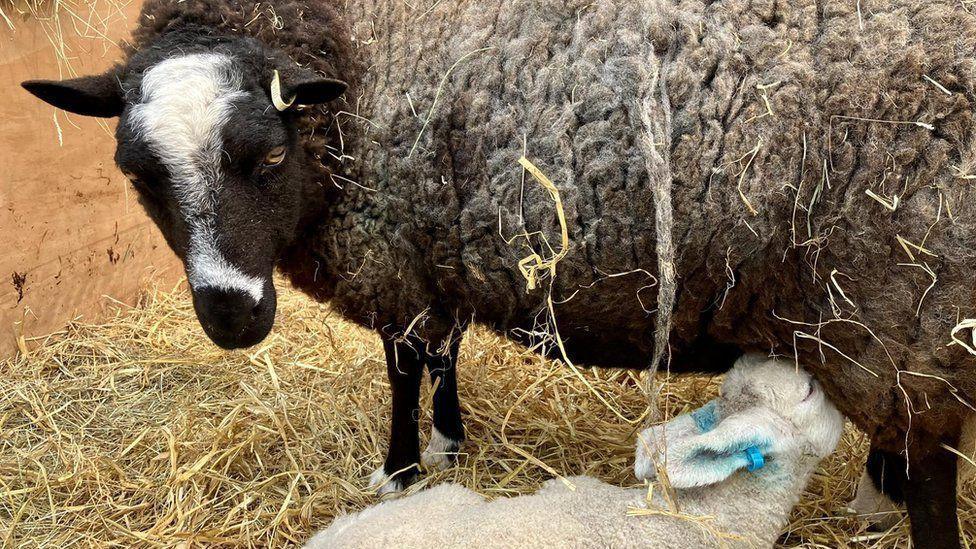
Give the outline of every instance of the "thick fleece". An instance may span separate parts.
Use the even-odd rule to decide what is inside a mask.
[[[640,435],[636,468],[641,476],[654,479],[652,460],[657,459],[677,491],[672,503],[663,499],[661,490],[619,488],[589,477],[570,477],[571,488],[558,479],[548,481],[536,494],[487,502],[475,492],[455,484],[442,485],[341,518],[306,544],[307,549],[466,547],[622,547],[663,547],[684,549],[716,545],[720,539],[730,547],[771,547],[787,522],[790,513],[820,459],[834,450],[843,427],[843,419],[808,374],[782,362],[751,356],[739,361],[723,385],[723,396],[695,413],[683,415]],[[747,447],[759,448],[767,463],[754,471],[747,470],[744,455]]]
[[[392,336],[407,331],[437,347],[473,320],[518,335],[559,332],[571,358],[597,365],[645,367],[650,363],[656,334],[660,275],[659,236],[673,237],[676,296],[669,339],[673,370],[716,365],[688,359],[689,351],[723,346],[800,355],[836,403],[883,448],[896,451],[958,431],[964,410],[976,399],[976,363],[970,329],[958,333],[963,344],[948,345],[959,321],[976,316],[972,297],[976,291],[976,188],[969,183],[976,159],[972,116],[976,99],[976,17],[956,0],[640,0],[530,0],[438,2],[290,1],[276,3],[154,0],[147,3],[135,42],[144,47],[159,32],[193,22],[221,32],[252,35],[328,75],[351,82],[343,111],[310,110],[304,138],[323,160],[321,195],[308,202],[299,236],[280,260],[283,271],[308,294],[331,301],[349,317]],[[532,159],[561,191],[570,243],[553,279],[528,292],[517,262],[533,252],[552,258],[560,240],[553,200],[517,163],[522,153]],[[668,209],[655,200],[669,188],[674,226],[655,226]],[[546,310],[550,294],[556,323]]]
[[[976,398],[976,360],[962,345],[947,345],[958,321],[975,315],[976,190],[967,179],[974,162],[976,17],[955,1],[643,1],[639,2],[516,0],[506,2],[346,3],[356,54],[370,65],[354,94],[364,140],[345,176],[357,182],[336,195],[309,236],[282,264],[298,285],[365,324],[394,335],[408,327],[437,346],[453,330],[475,320],[518,335],[544,324],[551,335],[557,328],[572,358],[599,365],[641,367],[649,364],[654,341],[659,269],[654,187],[670,176],[678,289],[670,338],[674,369],[704,366],[681,358],[704,341],[792,355],[795,348],[835,402],[882,447],[901,452],[907,441],[937,439],[957,429],[964,411]],[[533,251],[550,258],[560,239],[553,201],[517,164],[523,152],[557,184],[565,208],[570,244],[553,281],[529,292],[516,264]],[[545,312],[551,291],[556,326]],[[651,136],[653,156],[640,140]]]

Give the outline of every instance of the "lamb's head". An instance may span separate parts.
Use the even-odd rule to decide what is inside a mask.
[[[818,383],[809,374],[790,363],[755,355],[747,355],[739,360],[726,377],[721,390],[721,397],[699,409],[647,430],[638,437],[635,470],[639,478],[654,478],[658,464],[663,465],[674,488],[686,488],[716,483],[743,469],[752,471],[777,462],[804,460],[814,463],[834,451],[843,429],[843,417],[825,396]]]
[[[343,81],[318,75],[293,63],[287,56],[252,39],[218,37],[191,30],[171,33],[131,56],[127,63],[103,74],[62,81],[30,81],[23,84],[27,90],[52,105],[77,114],[99,117],[118,117],[116,163],[137,190],[140,201],[184,264],[198,318],[209,337],[224,349],[255,345],[267,335],[274,322],[276,302],[272,271],[283,250],[296,239],[300,220],[316,185],[309,167],[315,160],[307,154],[297,135],[298,106],[325,103],[337,98],[347,89]]]
[[[804,453],[826,458],[835,448],[843,429],[843,417],[826,397],[819,384],[809,373],[797,367],[793,361],[783,361],[756,354],[749,354],[738,360],[735,366],[726,376],[721,389],[722,407],[729,416],[741,414],[743,418],[756,411],[766,410],[763,415],[769,415],[771,423],[776,417],[786,421],[784,434],[790,435],[793,445]]]

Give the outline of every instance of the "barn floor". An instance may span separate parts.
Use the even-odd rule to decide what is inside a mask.
[[[352,326],[327,308],[288,290],[281,292],[277,328],[264,344],[247,352],[223,352],[211,345],[200,331],[185,292],[149,292],[140,308],[121,308],[115,317],[101,325],[76,325],[42,340],[27,342],[28,356],[0,363],[0,533],[4,546],[30,547],[145,546],[282,546],[301,543],[338,513],[376,501],[366,486],[368,474],[379,464],[386,437],[389,396],[379,342],[370,332]],[[645,406],[638,379],[631,373],[571,369],[543,359],[480,329],[465,339],[459,371],[461,399],[470,438],[459,466],[426,478],[420,485],[455,480],[494,497],[529,491],[554,474],[591,474],[615,483],[631,483],[632,440]],[[906,524],[882,534],[871,533],[843,512],[864,461],[865,439],[851,428],[839,448],[815,477],[780,544],[785,547],[907,547]],[[707,378],[685,378],[668,385],[667,404],[677,413],[709,400],[718,384]],[[967,486],[963,498],[963,523],[970,545],[976,544],[976,486]],[[425,392],[425,425],[429,425],[429,391]]]

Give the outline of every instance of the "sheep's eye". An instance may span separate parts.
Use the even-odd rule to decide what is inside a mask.
[[[286,148],[282,145],[274,148],[267,154],[262,163],[263,167],[269,167],[279,165],[284,159],[286,155]]]

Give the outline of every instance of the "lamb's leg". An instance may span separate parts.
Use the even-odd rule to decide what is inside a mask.
[[[910,446],[908,477],[905,484],[905,499],[911,525],[913,546],[935,549],[957,549],[961,548],[957,509],[957,460],[956,455],[942,448],[937,441],[920,448],[919,441]],[[945,441],[951,446],[955,446],[959,440]]]
[[[464,438],[464,431],[457,392],[456,369],[460,337],[452,341],[445,354],[438,354],[427,357],[427,366],[435,391],[433,397],[433,425],[428,445],[422,456],[423,467],[440,470],[451,466],[457,460],[457,453]]]
[[[388,378],[390,382],[392,394],[392,416],[389,448],[385,464],[374,472],[371,478],[371,484],[382,494],[399,491],[411,483],[419,472],[420,455],[418,425],[420,384],[423,372],[423,351],[404,342],[384,341]]]

